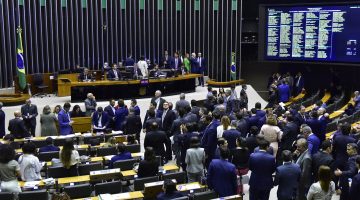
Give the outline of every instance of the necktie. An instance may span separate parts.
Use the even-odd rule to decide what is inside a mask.
[[[163,126],[165,115],[166,117],[167,110],[165,110],[163,111],[162,120],[162,126]]]
[[[177,71],[178,67],[178,59],[175,59],[175,68]]]

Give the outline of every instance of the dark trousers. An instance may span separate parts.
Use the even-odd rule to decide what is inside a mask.
[[[27,129],[31,134],[34,138],[35,136],[36,123],[34,126],[31,122],[25,122],[25,125]]]
[[[250,200],[269,200],[269,197],[271,189],[256,189],[252,187],[251,186],[249,191],[250,193]]]
[[[201,75],[198,79],[199,83],[199,85],[204,86],[204,75],[202,72]]]
[[[349,198],[349,182],[347,177],[340,177],[339,184],[341,191],[340,200],[348,200]]]

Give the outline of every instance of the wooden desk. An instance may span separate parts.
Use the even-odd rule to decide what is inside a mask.
[[[237,80],[236,80],[225,82],[218,82],[214,80],[208,80],[207,82],[209,86],[218,87],[229,87],[241,84],[244,84],[245,82],[245,80],[241,79]]]
[[[74,118],[70,118],[75,122],[72,124],[73,130],[75,133],[80,132],[87,132],[91,130],[92,118],[90,117],[78,117]]]
[[[71,96],[71,101],[83,101],[86,97],[86,93],[90,92],[94,94],[98,100],[107,100],[111,97],[116,99],[121,98],[134,98],[139,97],[152,96],[156,90],[161,90],[163,94],[167,94],[183,92],[189,92],[195,90],[195,79],[201,76],[198,74],[190,74],[182,76],[166,78],[154,79],[149,79],[148,85],[143,86],[140,84],[140,80],[129,80],[117,81],[101,80],[93,82],[81,82],[77,81],[77,77],[74,81],[74,75],[70,74],[59,76],[58,87],[58,96]],[[117,93],[109,92],[114,90],[118,91]]]

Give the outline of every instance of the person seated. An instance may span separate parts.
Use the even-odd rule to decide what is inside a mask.
[[[152,147],[146,147],[145,150],[144,156],[144,160],[140,160],[137,176],[138,174],[138,178],[142,178],[146,177],[157,176],[159,171],[159,162],[157,162],[154,151]]]
[[[135,135],[131,135],[133,134],[127,136],[127,145],[130,145],[139,144],[138,140],[135,139]]]
[[[122,78],[121,72],[117,69],[117,65],[115,62],[112,66],[111,70],[108,71],[107,75],[107,79],[110,80],[121,80]]]
[[[46,140],[45,139],[47,145],[43,147],[42,146],[39,150],[39,153],[48,152],[56,151],[60,151],[60,148],[54,145],[53,140],[51,137],[47,137]]]
[[[346,116],[350,116],[353,115],[355,112],[355,108],[353,104],[352,103],[348,103],[347,106],[347,107],[344,112],[344,114],[348,115]]]
[[[92,77],[91,73],[90,73],[88,68],[84,68],[83,72],[79,75],[79,81],[86,82],[87,82],[91,81],[93,77]]]
[[[151,78],[152,77],[157,78],[162,77],[166,77],[166,73],[160,70],[159,66],[157,65],[155,65],[153,69],[149,72]]]
[[[34,143],[33,142],[29,142],[24,144],[22,148],[23,153],[24,154],[19,157],[18,162],[20,166],[20,170],[21,178],[24,181],[33,181],[40,180],[41,176],[40,172],[42,168],[42,166],[38,158],[34,155],[36,152],[36,147]]]
[[[115,156],[112,157],[109,164],[109,168],[113,168],[113,164],[117,161],[124,160],[132,159],[131,153],[127,151],[124,144],[120,143],[119,143],[117,147],[118,152],[119,154]]]
[[[73,73],[83,73],[84,69],[84,67],[80,67],[80,65],[76,65],[74,71],[73,69]]]
[[[178,191],[177,192],[176,185],[176,181],[171,179],[167,179],[165,180],[164,181],[163,188],[163,192],[157,195],[157,200],[170,200],[176,198],[183,197],[184,195]]]
[[[81,109],[79,105],[75,105],[73,108],[72,112],[70,113],[70,117],[72,118],[81,117],[85,117],[85,114]]]
[[[3,144],[7,144],[13,148],[14,149],[18,149],[20,148],[20,144],[19,143],[14,141],[15,139],[14,135],[12,134],[8,134],[4,136],[3,140]]]
[[[104,145],[103,143],[103,147],[107,148],[110,147],[115,147],[117,143],[115,137],[110,137]]]

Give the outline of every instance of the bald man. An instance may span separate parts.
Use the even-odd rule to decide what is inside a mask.
[[[27,129],[26,129],[24,121],[21,118],[21,112],[19,111],[15,111],[14,114],[15,118],[10,120],[9,122],[8,129],[10,132],[10,134],[14,135],[15,138],[19,139],[27,137],[31,136],[30,135]]]
[[[85,104],[86,112],[86,116],[91,116],[92,113],[95,112],[97,104],[95,98],[95,97],[92,93],[88,93],[87,96],[87,100],[86,98],[84,102]]]
[[[312,167],[312,158],[310,153],[308,149],[308,143],[306,139],[304,138],[300,138],[302,139],[298,139],[296,144],[297,148],[294,154],[298,156],[296,163],[300,166],[301,170],[301,174],[298,191],[297,198],[299,200],[306,200],[306,195],[312,183],[312,170],[311,165]]]

